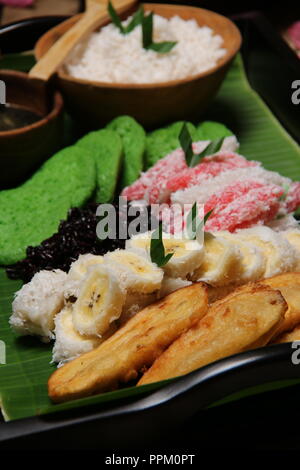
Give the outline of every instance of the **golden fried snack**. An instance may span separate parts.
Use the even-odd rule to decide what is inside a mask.
[[[287,307],[286,303],[279,291],[257,284],[252,284],[240,289],[225,298],[213,304],[210,308],[207,315],[188,331],[183,334],[161,355],[139,381],[138,386],[186,374],[198,368],[217,360],[246,350],[265,345],[283,320]]]
[[[253,288],[255,288],[261,284],[257,282],[250,282],[240,286],[236,286],[235,288],[232,287],[227,289],[227,293],[226,295],[226,290],[224,287],[223,295],[221,295],[221,287],[219,291],[217,291],[220,295],[213,296],[209,289],[208,290],[208,294],[209,302],[215,297],[219,297],[213,302],[210,302],[216,304],[214,303],[218,302],[219,305],[222,301],[226,301],[226,302],[231,298],[242,293],[246,293],[253,292]]]
[[[197,283],[190,286],[177,290],[164,298],[140,311],[112,336],[93,351],[86,353],[58,369],[52,374],[48,382],[48,389],[49,397],[55,402],[62,402],[117,388],[118,382],[127,382],[136,378],[141,369],[151,366],[157,357],[175,340],[185,331],[195,324],[207,313],[208,305],[206,286],[202,283]]]
[[[290,330],[297,324],[300,323],[300,273],[295,272],[283,273],[259,282],[264,284],[276,289],[279,289],[281,293],[285,299],[288,305],[288,309],[285,315],[284,320],[279,329],[277,335]]]
[[[236,290],[238,286],[234,284],[227,284],[229,285],[221,286],[214,286],[208,285],[207,288],[208,296],[208,300],[209,304],[211,304],[217,301],[222,299],[232,292]]]
[[[283,343],[296,341],[300,341],[300,324],[293,329],[293,330],[282,334],[276,337],[276,339],[271,343],[274,344]]]

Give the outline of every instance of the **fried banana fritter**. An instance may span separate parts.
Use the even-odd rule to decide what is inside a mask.
[[[198,368],[217,360],[246,350],[265,345],[274,334],[283,320],[287,305],[280,292],[269,287],[256,284],[249,284],[233,292],[225,298],[213,304],[209,309],[208,314],[189,330],[181,335],[155,362],[139,381],[138,386],[186,374]]]
[[[202,283],[197,283],[190,286],[177,290],[159,301],[145,308],[133,317],[111,337],[94,350],[84,354],[56,370],[51,376],[48,382],[48,392],[51,399],[55,402],[62,402],[114,389],[121,382],[127,382],[138,377],[138,373],[144,368],[151,366],[157,357],[174,341],[185,331],[194,325],[207,313],[208,305],[206,286]]]

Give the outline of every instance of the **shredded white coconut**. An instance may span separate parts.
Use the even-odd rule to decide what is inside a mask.
[[[52,361],[59,363],[58,367],[82,354],[91,350],[98,346],[103,340],[97,337],[80,335],[74,328],[72,320],[72,309],[69,307],[65,307],[55,318],[55,343],[53,349],[53,357]]]
[[[273,220],[266,224],[268,226],[277,232],[279,232],[294,229],[298,229],[299,227],[298,221],[295,219],[293,215],[289,214],[288,214],[284,216]]]
[[[176,45],[170,52],[162,54],[151,50],[147,50],[142,47],[142,30],[140,25],[127,35],[123,35],[113,23],[104,27],[98,32],[93,33],[86,41],[78,46],[66,64],[67,73],[77,78],[113,83],[156,83],[179,79],[195,75],[213,68],[226,53],[226,49],[222,48],[223,40],[221,36],[214,33],[212,29],[206,26],[200,27],[194,19],[186,21],[178,16],[167,19],[158,15],[154,15],[153,37],[155,42],[168,41],[177,41]],[[131,20],[129,18],[124,24]]]
[[[237,231],[236,234],[240,239],[252,242],[262,247],[264,255],[266,256],[266,269],[263,277],[266,278],[271,277],[284,272],[288,272],[293,270],[297,261],[296,249],[279,233],[266,226],[257,226],[249,229],[242,229]]]
[[[47,339],[53,339],[54,321],[54,316],[61,310],[64,300],[63,296],[67,274],[58,269],[51,271],[43,270],[35,274],[30,282],[26,284],[15,294],[15,298],[12,304],[13,313],[10,318],[10,325],[19,333],[25,335],[38,335]]]

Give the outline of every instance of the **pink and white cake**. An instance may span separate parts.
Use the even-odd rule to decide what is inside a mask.
[[[284,220],[300,206],[300,183],[296,182],[275,172],[269,171],[263,168],[260,162],[247,160],[244,156],[237,153],[238,143],[234,136],[225,139],[219,152],[213,155],[204,157],[194,168],[188,168],[183,150],[177,149],[159,161],[139,178],[135,183],[123,190],[122,195],[126,197],[131,201],[140,201],[147,204],[165,204],[161,217],[173,221],[169,231],[176,231],[183,228],[174,222],[175,214],[172,218],[173,205],[184,207],[195,202],[204,206],[204,214],[213,211],[205,226],[206,231],[214,231],[225,230],[232,232],[242,228],[248,228],[259,225],[273,224],[280,227],[280,219],[284,225]],[[207,146],[207,141],[193,143],[193,151],[198,153]]]

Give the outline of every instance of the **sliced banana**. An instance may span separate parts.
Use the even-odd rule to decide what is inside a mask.
[[[189,274],[196,270],[201,265],[204,255],[204,248],[195,240],[190,240],[185,238],[171,237],[168,233],[168,236],[163,236],[163,242],[165,250],[165,254],[173,253],[173,256],[163,268],[164,272],[170,277],[184,279]],[[127,241],[125,249],[133,251],[149,259],[150,255],[151,231],[146,238],[144,234],[134,237]]]
[[[76,261],[72,263],[69,271],[67,280],[65,284],[64,295],[65,300],[66,304],[71,304],[77,301],[79,293],[81,282],[86,273],[89,267],[96,264],[102,264],[104,261],[103,256],[101,256],[90,254],[80,255]]]
[[[75,303],[78,297],[80,289],[81,281],[82,280],[75,280],[68,278],[65,284],[64,292],[64,296],[65,304],[70,306],[74,303]]]
[[[296,271],[300,271],[300,230],[298,229],[292,229],[294,230],[290,230],[282,232],[281,231],[281,235],[291,244],[295,251],[296,255],[296,260],[294,268]]]
[[[90,267],[82,281],[77,301],[73,304],[73,323],[75,328],[80,334],[87,335],[94,335],[101,336],[107,332],[112,322],[120,317],[125,300],[126,295],[114,273],[105,264],[95,265]]]
[[[107,332],[103,337],[91,336],[85,336],[81,335],[75,330],[72,319],[72,307],[67,306],[55,317],[55,341],[53,349],[53,362],[59,363],[60,366],[78,356],[95,348],[116,331],[116,325],[112,324]]]
[[[130,293],[134,293],[138,292],[144,294],[150,294],[160,289],[163,276],[163,271],[150,261],[137,253],[127,250],[115,250],[104,255],[105,265],[109,267],[114,273],[120,283],[121,287]]]
[[[132,251],[144,257],[149,260],[150,260],[150,249],[151,237],[153,232],[152,231],[148,231],[131,237],[130,239],[126,240],[125,247],[126,251]]]
[[[262,278],[266,268],[266,258],[264,255],[262,248],[258,247],[252,242],[240,239],[238,235],[225,231],[221,231],[223,232],[218,232],[218,234],[234,244],[239,250],[241,255],[241,263],[240,278],[237,280],[244,282],[254,281]]]
[[[76,261],[71,264],[70,269],[68,275],[69,278],[73,280],[80,280],[86,274],[87,270],[91,265],[97,264],[101,264],[105,261],[104,260],[103,256],[90,254],[83,254],[85,255],[80,255]]]
[[[243,229],[237,232],[237,236],[242,240],[249,241],[262,250],[266,260],[265,270],[262,277],[266,278],[271,277],[277,274],[293,270],[296,264],[296,251],[286,239],[277,232],[265,226],[258,226],[248,229]]]
[[[203,261],[201,265],[190,277],[191,280],[196,281],[203,281],[213,286],[223,286],[232,282],[240,277],[241,263],[241,254],[234,244],[222,237],[214,236],[206,231],[204,239],[204,248],[205,252]]]
[[[95,348],[101,343],[102,339],[95,336],[84,336],[79,334],[74,328],[72,318],[72,306],[67,306],[55,317],[55,341],[53,349],[53,362],[59,363],[59,367],[66,362],[73,359],[79,355],[89,351]]]
[[[204,248],[195,240],[170,238],[170,239],[164,238],[163,242],[166,254],[173,253],[173,255],[163,269],[167,276],[171,277],[184,279],[189,274],[195,271],[202,263],[204,256]]]

